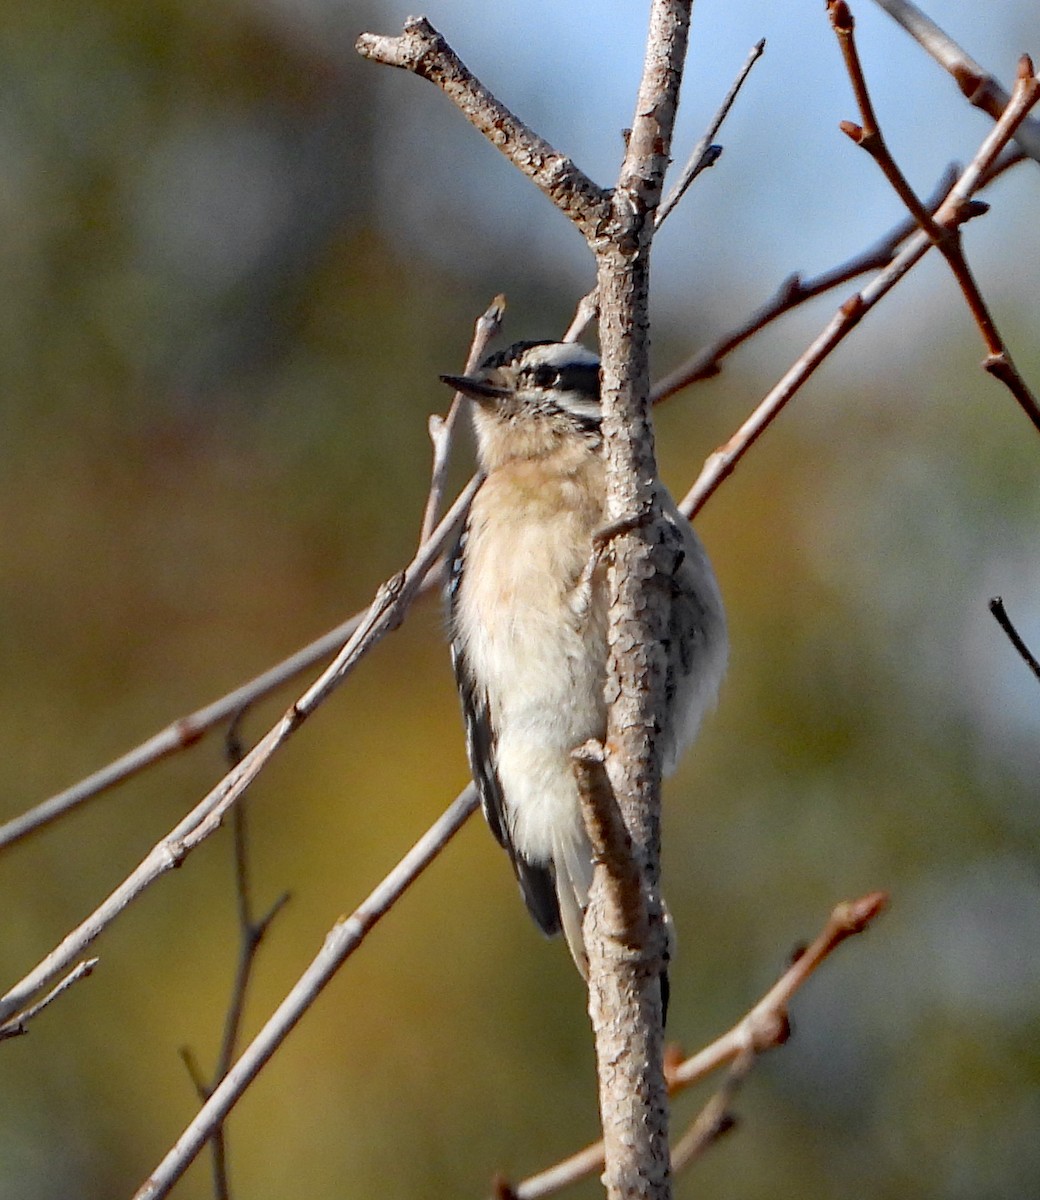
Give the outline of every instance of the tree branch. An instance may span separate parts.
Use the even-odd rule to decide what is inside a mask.
[[[649,255],[668,157],[686,50],[690,12],[690,1],[656,0],[652,5],[643,72],[626,153],[612,201],[611,217],[592,246],[596,255],[606,471],[606,521],[630,526],[614,540],[608,572],[607,773],[631,840],[647,903],[647,936],[626,946],[607,920],[606,872],[596,870],[586,919],[590,1016],[595,1034],[606,1167],[604,1177],[608,1197],[665,1200],[670,1196],[667,1092],[664,1080],[661,980],[666,941],[660,897],[660,761],[654,732],[665,704],[665,646],[670,597],[656,567],[656,556],[673,531],[652,510],[657,472],[649,407]]]
[[[1008,105],[1009,95],[1002,85],[915,5],[907,0],[875,0],[878,4],[912,36],[954,79],[962,92],[971,104],[997,119]],[[1040,120],[1028,118],[1021,123],[1013,136],[1026,155],[1040,162]]]
[[[274,1013],[230,1069],[169,1152],[135,1194],[134,1200],[156,1200],[167,1195],[246,1089],[344,963],[364,941],[370,931],[432,861],[476,809],[478,802],[475,789],[470,783],[443,814],[349,917],[341,917],[327,934],[323,946]]]
[[[840,944],[866,930],[887,907],[888,897],[884,892],[874,892],[853,901],[842,902],[833,909],[824,927],[814,940],[796,956],[785,972],[749,1012],[728,1031],[698,1053],[669,1067],[667,1073],[669,1091],[674,1095],[683,1092],[715,1071],[738,1061],[742,1055],[748,1057],[750,1066],[766,1051],[786,1044],[790,1031],[788,1011],[791,1000]],[[599,1141],[545,1170],[513,1186],[504,1185],[506,1194],[519,1200],[539,1200],[602,1170],[604,1162],[603,1142]]]
[[[466,67],[438,31],[423,17],[407,19],[399,38],[362,33],[355,44],[358,53],[374,62],[405,69],[435,84],[453,101],[463,115],[561,210],[576,224],[588,241],[597,236],[597,228],[609,211],[609,196],[574,164],[512,114]]]
[[[433,461],[430,487],[420,533],[420,544],[430,536],[436,523],[444,495],[452,441],[459,414],[467,401],[463,393],[455,392],[446,419],[434,414],[429,417],[429,430],[433,448]],[[481,364],[490,343],[500,331],[506,308],[506,297],[499,293],[477,321],[463,374],[469,375]]]
[[[679,505],[680,511],[692,519],[753,444],[817,368],[859,322],[912,268],[934,244],[924,232],[918,232],[890,264],[863,289],[844,302],[833,318],[727,442],[709,456],[697,480]],[[1033,88],[1020,80],[1021,96],[1005,112],[936,212],[935,220],[951,228],[987,211],[970,198],[989,176],[998,156],[1021,119]],[[1025,409],[1036,427],[1040,429],[1040,414]]]
[[[1006,385],[1040,430],[1040,407],[1015,366],[984,300],[964,255],[957,225],[935,220],[919,200],[889,151],[876,118],[855,42],[853,17],[845,0],[828,0],[828,14],[839,43],[861,115],[862,126],[845,121],[840,126],[850,138],[870,154],[920,227],[944,256],[960,286],[970,311],[980,330],[988,352],[984,368]],[[1017,95],[1024,80],[1036,89],[1031,62],[1024,56],[1019,65]]]
[[[919,228],[913,219],[905,219],[872,245],[845,262],[807,280],[796,271],[783,281],[771,299],[756,310],[742,323],[693,355],[654,385],[651,395],[654,405],[660,403],[695,383],[716,377],[722,371],[721,360],[781,316],[809,300],[872,270],[879,270],[889,265],[899,246]],[[956,165],[950,165],[937,185],[929,204],[930,211],[935,211],[957,178]]]
[[[713,140],[720,130],[753,66],[764,51],[765,43],[764,38],[753,48],[704,134],[695,145],[678,183],[669,196],[655,211],[655,226],[658,230],[698,175],[715,164],[722,153],[722,147],[713,144]],[[562,339],[562,341],[577,341],[599,313],[598,291],[595,287],[579,300],[574,316]]]
[[[721,147],[712,144],[755,64],[764,53],[766,42],[762,38],[752,49],[706,131],[695,145],[677,183],[655,213],[655,224],[659,228],[681,200],[687,189],[701,172],[714,165],[722,151]]]
[[[584,822],[592,846],[596,874],[603,877],[595,886],[601,898],[599,904],[590,906],[586,918],[586,940],[592,935],[591,926],[597,921],[604,922],[609,930],[608,939],[611,952],[617,954],[629,947],[643,945],[647,936],[647,914],[641,876],[633,857],[631,839],[612,790],[605,766],[606,758],[602,744],[593,739],[572,752]]]
[[[0,1000],[0,1022],[23,1008],[40,989],[61,974],[133,900],[162,875],[181,864],[187,855],[219,827],[227,811],[295,731],[346,678],[364,655],[401,621],[423,578],[433,567],[466,512],[478,483],[473,479],[443,519],[432,537],[422,546],[406,569],[380,588],[366,615],[334,661],[232,771],[156,846],[106,900]]]
[[[1029,648],[1018,632],[1007,613],[1001,597],[995,597],[989,601],[989,609],[1017,652],[1039,681],[1040,679],[1040,663]]]

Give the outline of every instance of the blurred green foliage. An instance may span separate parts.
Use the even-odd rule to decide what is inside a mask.
[[[428,414],[446,405],[435,376],[461,363],[473,318],[503,288],[515,337],[560,330],[585,282],[542,259],[477,255],[459,195],[445,198],[445,226],[459,237],[455,264],[426,260],[386,216],[379,157],[394,134],[388,79],[349,54],[354,33],[388,19],[359,5],[322,25],[320,4],[3,4],[0,50],[0,456],[0,782],[4,817],[12,816],[261,669],[354,611],[410,555],[425,494]],[[1040,641],[1039,460],[1035,438],[1007,395],[975,369],[981,350],[961,313],[893,298],[894,315],[861,332],[862,358],[829,366],[714,499],[701,520],[731,610],[733,658],[720,710],[667,794],[665,871],[680,938],[670,1032],[692,1049],[729,1026],[842,897],[889,888],[893,910],[869,936],[844,948],[796,1002],[792,1044],[762,1063],[740,1095],[741,1127],[677,1186],[677,1195],[948,1200],[1027,1196],[1040,1178],[1040,881],[1037,868],[1040,695],[984,608],[998,590],[1035,648]],[[543,1167],[596,1135],[595,1081],[581,988],[562,947],[541,942],[525,916],[502,854],[474,820],[349,964],[236,1110],[228,1126],[234,1194],[241,1197],[480,1196],[495,1170],[515,1178]],[[230,838],[222,832],[127,912],[100,940],[101,965],[19,1039],[5,1044],[0,1199],[97,1200],[129,1195],[192,1116],[196,1101],[177,1049],[190,1044],[205,1066],[216,1052],[236,952]],[[257,903],[293,891],[260,955],[245,1028],[254,1033],[318,947],[330,923],[362,898],[465,782],[462,737],[436,603],[425,602],[282,753],[248,796]],[[0,857],[4,977],[17,978],[113,887],[224,769],[215,737]],[[660,415],[662,469],[679,493],[801,346],[828,301]],[[719,322],[691,288],[690,312],[661,314],[656,350],[668,366]],[[1034,312],[1005,303],[1004,329],[1028,378],[1040,380]],[[258,736],[291,696],[288,691],[247,715],[246,735]],[[200,1159],[176,1195],[210,1196],[208,1168]]]

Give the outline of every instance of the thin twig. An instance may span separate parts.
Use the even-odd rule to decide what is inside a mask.
[[[916,231],[918,225],[911,219],[904,219],[875,243],[847,261],[809,279],[804,279],[797,271],[784,280],[771,299],[757,309],[741,324],[701,350],[655,384],[651,395],[655,404],[662,402],[694,383],[715,377],[720,373],[722,360],[749,339],[790,310],[871,270],[879,270],[889,265],[900,245]],[[951,164],[943,174],[929,202],[929,210],[934,211],[949,192],[957,176],[957,165]]]
[[[753,48],[704,134],[696,143],[677,185],[655,212],[655,225],[658,229],[700,173],[716,164],[723,148],[712,143],[719,132],[752,68],[764,51],[766,39],[762,39]],[[594,288],[580,299],[571,322],[562,338],[566,342],[578,341],[598,314],[598,290]]]
[[[807,280],[796,272],[785,280],[771,298],[739,325],[699,351],[658,382],[652,390],[652,403],[660,403],[695,383],[713,378],[721,372],[723,359],[778,318],[809,300],[872,270],[880,270],[888,266],[901,245],[919,228],[913,218],[907,218],[895,226],[877,242],[846,262]],[[958,175],[958,167],[952,163],[943,174],[927,203],[928,211],[933,214],[950,190]],[[1024,159],[1021,151],[1015,150],[1002,156],[985,178],[984,187]]]
[[[190,1048],[182,1046],[181,1055],[201,1102],[205,1102],[226,1074],[234,1059],[249,984],[262,940],[276,915],[289,900],[289,893],[284,893],[259,921],[253,915],[249,868],[246,805],[243,801],[232,810],[233,850],[236,907],[239,932],[239,947],[235,975],[225,1016],[224,1028],[215,1066],[210,1081],[204,1079]],[[216,1128],[210,1141],[214,1200],[229,1200],[230,1194],[226,1132],[222,1124]],[[239,733],[245,713],[244,708],[235,718],[227,732],[226,745],[229,766],[235,767],[245,754]]]
[[[918,198],[889,151],[876,117],[855,41],[853,17],[846,0],[828,0],[827,10],[830,21],[838,41],[862,121],[861,126],[845,120],[839,124],[842,131],[872,156],[915,221],[937,245],[941,244],[944,233]]]
[[[138,866],[105,901],[0,1000],[0,1022],[28,1004],[34,995],[60,974],[135,899],[157,879],[180,864],[195,848],[219,827],[228,810],[262,770],[274,754],[347,677],[357,664],[386,634],[399,625],[423,578],[433,567],[465,515],[480,479],[474,479],[457,499],[431,538],[421,547],[407,568],[381,587],[367,613],[334,661],[243,759],[170,833],[154,846]]]
[[[0,826],[0,852],[77,808],[82,803],[110,789],[168,757],[196,744],[210,730],[262,699],[339,650],[357,628],[365,613],[357,613],[319,638],[260,675],[200,709],[177,720],[98,771]],[[450,443],[458,409],[457,395],[446,419],[431,417],[431,437],[434,447],[434,460],[419,544],[427,540],[443,500]],[[498,331],[505,311],[505,298],[499,294],[477,321],[466,370],[473,369]],[[442,579],[438,569],[424,578],[419,595],[437,589]]]
[[[989,601],[989,608],[994,617],[1009,639],[1012,645],[1035,676],[1040,680],[1040,664],[1018,632],[1007,614],[1002,597],[995,597]]]
[[[597,238],[600,223],[609,215],[610,197],[569,159],[532,131],[510,111],[469,71],[439,32],[424,17],[406,19],[401,37],[388,37],[364,33],[356,41],[356,52],[373,61],[411,71],[436,85],[453,101],[463,115],[558,207],[576,224],[588,241]]]
[[[361,611],[274,666],[220,698],[175,721],[99,770],[0,826],[0,851],[72,811],[84,802],[109,790],[162,760],[194,745],[208,732],[224,722],[245,706],[254,704],[332,655],[354,634],[366,614]],[[439,574],[433,571],[423,582],[419,595],[434,590],[440,582]]]
[[[163,1160],[137,1192],[133,1200],[158,1200],[169,1192],[246,1089],[350,955],[360,946],[370,931],[431,862],[476,809],[478,802],[475,789],[470,783],[443,814],[349,917],[340,918],[327,934],[323,946],[280,1005],[219,1084]]]
[[[765,39],[761,39],[752,49],[708,128],[696,144],[676,185],[657,210],[655,221],[658,229],[681,199],[690,185],[698,175],[715,164],[723,149],[712,144],[755,64],[762,55],[766,44]]]
[[[597,913],[611,928],[613,937],[622,943],[637,944],[646,937],[647,913],[640,872],[632,853],[632,843],[612,789],[605,765],[605,753],[603,744],[593,739],[574,750],[571,757],[577,783],[583,821],[591,844],[597,877],[602,872],[606,882],[606,898]],[[585,920],[596,915],[596,907],[590,904]]]
[[[709,456],[699,476],[679,506],[680,510],[692,519],[753,444],[817,368],[876,303],[893,288],[931,248],[933,242],[920,230],[906,244],[893,261],[862,290],[845,301],[827,325],[727,442]],[[951,228],[987,211],[971,201],[971,195],[987,176],[1023,113],[1024,98],[1017,106],[1011,105],[984,141],[973,159],[936,212],[936,219]],[[1033,424],[1040,421],[1039,412]]]
[[[563,336],[562,341],[567,342],[578,341],[592,322],[598,318],[599,309],[598,300],[598,289],[594,288],[581,297],[577,305],[571,322]]]
[[[942,67],[950,73],[969,102],[997,119],[1007,106],[1010,97],[1002,85],[915,5],[907,0],[876,0],[879,6],[898,22]],[[1026,117],[1013,136],[1026,155],[1040,162],[1040,120]]]
[[[867,929],[886,908],[888,900],[886,893],[874,892],[855,900],[838,904],[832,911],[824,927],[810,945],[801,952],[777,981],[749,1012],[728,1031],[698,1053],[668,1068],[669,1093],[678,1094],[717,1070],[747,1054],[754,1060],[767,1050],[786,1044],[789,1034],[788,1008],[793,997],[840,944]],[[518,1200],[539,1200],[601,1170],[603,1166],[603,1144],[601,1140],[512,1187],[510,1192]]]
[[[1040,430],[1040,407],[1014,364],[964,255],[958,226],[934,219],[918,198],[888,149],[876,118],[855,41],[853,16],[845,0],[828,0],[828,13],[842,53],[860,112],[862,125],[843,120],[840,127],[854,142],[870,154],[917,223],[944,256],[961,289],[969,309],[981,333],[987,350],[984,368],[1006,385]],[[1030,85],[1039,96],[1031,62],[1024,56],[1019,65],[1019,82]],[[1016,84],[1016,96],[1021,89]]]
[[[0,1027],[0,1041],[23,1035],[29,1032],[28,1023],[75,983],[91,975],[94,967],[99,960],[95,957],[80,962],[53,988],[34,1004],[5,1021]]]
[[[738,1054],[728,1070],[722,1084],[703,1106],[685,1133],[672,1147],[672,1171],[677,1174],[696,1161],[723,1136],[734,1128],[736,1120],[732,1112],[732,1106],[737,1092],[755,1064],[757,1056],[754,1050],[747,1048]]]
[[[444,498],[451,447],[458,416],[467,400],[462,393],[455,392],[446,418],[434,413],[429,419],[429,431],[433,449],[433,461],[430,486],[420,533],[420,544],[428,538],[434,527]],[[498,293],[485,312],[476,320],[473,338],[466,362],[464,373],[468,375],[474,371],[483,360],[488,346],[500,331],[506,308],[506,297]]]

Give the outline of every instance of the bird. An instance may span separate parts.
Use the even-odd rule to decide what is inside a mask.
[[[596,535],[608,525],[598,355],[578,342],[521,341],[490,355],[469,375],[442,375],[440,379],[470,399],[479,465],[485,474],[448,560],[446,595],[450,649],[465,725],[469,764],[487,824],[510,858],[525,903],[538,927],[549,936],[562,931],[578,970],[588,978],[582,926],[594,869],[593,851],[583,821],[571,752],[589,739],[606,739],[607,624],[606,568]],[[717,696],[728,656],[726,620],[717,582],[703,545],[658,478],[652,485],[653,507],[677,533],[668,627],[665,711],[657,714],[663,772],[669,775]]]

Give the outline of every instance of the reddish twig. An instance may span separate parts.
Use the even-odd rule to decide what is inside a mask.
[[[916,221],[906,218],[871,246],[847,261],[810,279],[804,279],[797,271],[782,283],[772,298],[754,312],[742,323],[697,353],[655,384],[652,393],[652,403],[660,403],[695,383],[716,377],[720,372],[722,360],[770,324],[794,308],[867,272],[887,267],[900,247],[917,229]],[[957,176],[956,166],[950,165],[940,180],[928,207],[934,211],[948,193]]]
[[[934,244],[923,231],[918,231],[906,244],[893,261],[860,292],[846,300],[838,312],[727,442],[709,456],[699,476],[678,507],[691,519],[702,507],[743,456],[817,368],[872,307],[898,283]],[[961,224],[987,210],[972,200],[973,194],[992,174],[1000,154],[1035,96],[1029,82],[1020,80],[1017,97],[985,140],[935,214],[936,220],[950,226]],[[1040,429],[1040,412],[1028,414]]]
[[[862,124],[843,121],[840,127],[854,142],[870,154],[920,227],[944,256],[961,289],[969,309],[982,335],[987,351],[984,368],[1007,387],[1040,431],[1040,407],[1014,364],[964,255],[958,223],[932,216],[918,198],[888,149],[876,118],[855,41],[854,20],[846,0],[828,0],[827,8],[831,23],[838,40],[859,110]],[[1032,63],[1024,55],[1020,62],[1015,96],[1030,107],[1040,96],[1040,84],[1034,77]]]
[[[786,1043],[790,1030],[788,1011],[791,1000],[841,943],[865,931],[887,907],[888,897],[884,892],[873,892],[855,900],[836,905],[820,933],[796,958],[758,1003],[732,1028],[694,1056],[666,1063],[669,1091],[674,1096],[721,1068],[732,1064],[736,1072],[722,1089],[728,1102],[707,1109],[710,1115],[704,1119],[683,1151],[688,1163],[713,1139],[706,1136],[710,1126],[714,1126],[714,1137],[725,1131],[729,1097],[761,1054]],[[539,1200],[603,1169],[603,1144],[599,1141],[539,1173],[509,1188],[505,1194],[520,1200]],[[673,1161],[684,1139],[673,1149]]]

